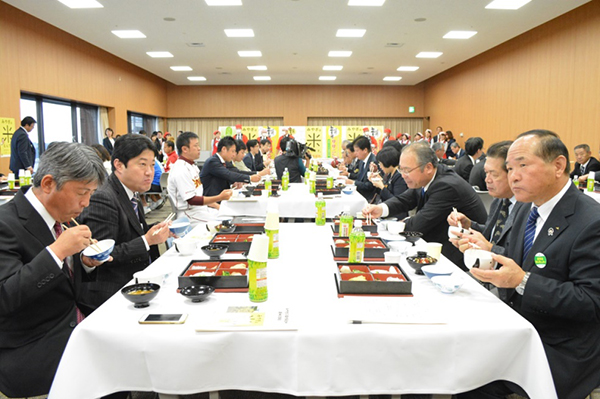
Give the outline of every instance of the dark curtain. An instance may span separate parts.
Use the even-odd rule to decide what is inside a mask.
[[[98,124],[98,107],[86,105],[79,105],[80,111],[81,141],[85,144],[90,145],[99,143]]]
[[[150,137],[153,132],[154,131],[155,131],[156,122],[156,118],[155,117],[145,116],[144,114],[143,121],[144,129],[146,132],[148,137]]]

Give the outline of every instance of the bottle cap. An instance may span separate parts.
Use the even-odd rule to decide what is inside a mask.
[[[14,173],[9,173],[8,176],[8,180],[14,180],[15,178],[15,177]]]
[[[362,228],[362,220],[358,220],[354,221],[354,227],[357,228]]]
[[[589,179],[594,180],[595,178],[595,173],[594,171],[590,171],[588,175],[588,180],[591,180]]]
[[[24,175],[24,169],[19,169],[19,173],[20,177],[22,175]]]
[[[31,177],[31,172],[28,170],[26,170],[24,174],[25,177]]]
[[[318,198],[319,200],[323,199],[323,194],[322,192],[318,192]]]
[[[257,262],[267,262],[268,257],[269,237],[264,234],[254,234],[253,237],[248,256],[248,259]]]

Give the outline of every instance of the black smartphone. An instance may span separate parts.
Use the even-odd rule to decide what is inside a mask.
[[[187,314],[145,314],[139,321],[140,324],[183,324],[187,318]]]

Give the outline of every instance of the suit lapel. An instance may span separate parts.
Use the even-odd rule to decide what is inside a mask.
[[[564,213],[564,209],[561,209],[559,202],[552,211],[548,219],[544,224],[540,232],[536,238],[530,251],[522,266],[524,271],[531,271],[535,263],[533,261],[536,253],[543,253],[546,248],[560,235],[564,233],[568,228],[569,224],[566,218],[567,214]]]
[[[19,191],[14,199],[19,218],[21,219],[24,227],[31,235],[33,237],[38,240],[41,246],[45,247],[52,244],[55,240],[43,219],[24,196],[24,191]]]
[[[138,200],[138,215],[136,215],[130,200],[121,183],[119,179],[113,174],[109,177],[109,181],[118,198],[118,203],[121,207],[127,218],[129,222],[137,233],[144,236],[145,232],[140,223],[145,224],[145,218],[141,212],[140,214],[141,205]]]
[[[502,231],[498,240],[500,242],[503,238],[510,231],[515,220],[516,215],[519,210],[524,204],[520,202],[516,202],[513,207],[512,211],[509,213],[508,217],[505,222],[504,228]]]
[[[497,220],[498,216],[499,213],[502,206],[502,200],[498,199],[494,199],[494,200],[491,206],[491,212],[492,218],[490,219],[490,223],[486,224],[483,234],[485,237],[493,238],[491,236],[492,232]],[[506,225],[505,224],[505,229],[502,231],[506,230]]]

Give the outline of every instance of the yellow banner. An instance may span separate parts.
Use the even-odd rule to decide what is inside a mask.
[[[0,118],[0,155],[10,155],[11,143],[12,137],[15,130],[15,122],[14,118]]]
[[[311,151],[312,156],[316,158],[322,158],[328,154],[323,154],[323,126],[307,126],[305,131],[306,145],[314,149],[316,151]]]
[[[326,126],[327,132],[327,158],[340,158],[344,149],[342,146],[342,126]]]

